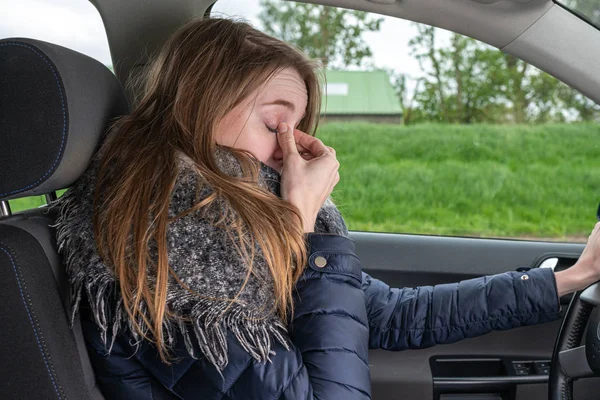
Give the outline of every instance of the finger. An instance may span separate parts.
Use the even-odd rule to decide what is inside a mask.
[[[336,156],[336,152],[335,149],[329,146],[326,146],[329,151],[335,156]]]
[[[302,135],[306,135],[311,136],[298,129],[294,128],[294,138],[299,152],[306,152],[309,150],[301,144],[298,140],[298,137]]]
[[[278,126],[277,140],[283,152],[284,157],[295,154],[298,154],[298,152],[295,141],[294,136],[290,128],[285,122],[281,122]]]
[[[331,182],[332,188],[333,190],[333,186],[335,186],[339,180],[339,170],[340,164],[338,160],[336,158],[332,167]]]
[[[301,152],[299,153],[302,158],[306,160],[313,160],[311,159],[316,158],[309,152]]]
[[[596,234],[597,234],[598,230],[599,230],[600,222],[598,223],[596,223],[593,230],[592,231],[589,236],[589,239]]]
[[[297,144],[308,150],[313,151],[313,146],[317,143],[322,142],[317,138],[295,128],[294,133],[294,134]]]
[[[326,153],[329,153],[329,151],[322,141],[295,128],[294,133],[297,143],[301,145],[306,149],[314,156],[318,157]]]
[[[332,177],[329,188],[329,193],[332,193],[335,188],[335,186],[339,183],[340,177],[339,172],[336,171],[336,172]]]
[[[298,151],[300,154],[305,153],[309,153],[309,150],[297,142],[296,143],[296,144]]]

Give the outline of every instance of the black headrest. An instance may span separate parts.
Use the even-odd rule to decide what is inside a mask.
[[[26,38],[0,39],[0,200],[44,194],[70,186],[84,172],[103,139],[107,127],[114,118],[127,113],[128,109],[126,97],[118,80],[103,64],[89,57],[58,45]]]

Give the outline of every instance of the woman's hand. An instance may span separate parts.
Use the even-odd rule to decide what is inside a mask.
[[[304,232],[313,232],[317,215],[322,205],[330,194],[335,186],[339,181],[339,163],[334,149],[324,145],[322,141],[297,129],[292,130],[285,122],[278,124],[278,141],[283,153],[283,167],[281,173],[281,196],[299,209],[302,216]],[[301,156],[297,147],[301,148],[306,150],[305,155]]]
[[[600,221],[595,226],[588,239],[587,244],[576,264],[566,270],[555,273],[559,296],[583,289],[592,284],[600,280]]]

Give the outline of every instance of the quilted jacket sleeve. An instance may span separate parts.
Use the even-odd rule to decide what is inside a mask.
[[[310,247],[309,256],[309,264],[297,285],[294,300],[295,308],[289,331],[293,342],[301,357],[300,366],[282,392],[281,400],[313,399],[370,399],[371,388],[368,361],[368,341],[369,333],[364,293],[361,288],[361,266],[358,258],[354,253],[354,241],[343,236],[320,234],[307,234]]]
[[[560,308],[554,272],[547,268],[539,269],[535,268],[526,273],[518,272],[509,272],[466,280],[456,283],[410,288],[393,288],[363,272],[362,277],[362,288],[364,292],[370,328],[369,348],[375,349],[398,350],[424,348],[439,344],[452,343],[460,340],[485,334],[493,330],[506,330],[512,328],[552,321],[560,318]]]

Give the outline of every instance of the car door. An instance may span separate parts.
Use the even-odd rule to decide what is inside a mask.
[[[547,400],[547,371],[536,367],[550,360],[561,320],[552,322],[500,331],[450,344],[423,349],[397,352],[378,350],[370,350],[372,389],[373,399],[444,399]],[[394,287],[411,287],[452,282],[529,267],[540,267],[546,260],[546,265],[553,265],[556,258],[556,272],[572,265],[584,248],[584,244],[498,239],[492,239],[356,232],[350,234],[356,243],[356,251],[366,272]],[[574,398],[578,400],[596,400],[600,391],[600,378],[592,378],[576,382]],[[531,363],[529,375],[517,375],[513,366],[517,363]],[[571,296],[562,297],[563,313]]]

